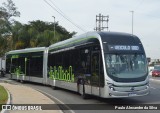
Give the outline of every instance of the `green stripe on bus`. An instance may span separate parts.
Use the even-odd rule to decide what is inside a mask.
[[[91,37],[88,37],[76,40],[73,41],[68,43],[57,46],[54,47],[49,50],[55,49],[61,47],[62,47],[73,44],[74,43],[78,42],[89,39],[93,38],[97,38],[93,36],[89,36]]]
[[[58,80],[66,81],[70,82],[74,82],[74,76],[72,68],[72,65],[71,67],[70,65],[68,70],[64,70],[62,66],[58,66],[58,69],[55,65],[54,68],[51,66],[50,67],[49,74],[49,78],[53,80],[53,79]]]

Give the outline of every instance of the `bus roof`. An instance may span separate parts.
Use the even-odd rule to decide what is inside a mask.
[[[93,32],[88,32],[84,34],[77,36],[71,38],[54,44],[53,43],[50,47],[49,45],[49,50],[59,48],[64,48],[68,46],[75,46],[77,44],[83,44],[87,42],[88,42],[93,39],[93,40],[96,39],[101,40],[99,33],[100,32],[91,31]]]
[[[140,41],[138,37],[134,35],[126,33],[116,32],[100,32],[97,34],[99,34],[103,42],[106,42],[110,44],[121,44],[119,43],[127,44],[131,44],[140,43]]]
[[[13,54],[27,53],[36,52],[44,51],[46,48],[47,47],[37,47],[33,48],[29,48],[17,50],[13,50],[6,53],[6,55]]]
[[[138,37],[134,35],[128,33],[114,32],[99,32],[93,31],[95,32],[88,32],[79,36],[73,37],[69,39],[53,44],[50,47],[49,45],[49,50],[56,49],[56,50],[63,49],[69,47],[81,45],[85,43],[92,42],[93,42],[98,39],[100,43],[102,42],[106,42],[108,44],[113,44],[115,45],[123,43],[122,45],[125,44],[129,44],[134,45],[138,43],[138,44],[141,43]]]

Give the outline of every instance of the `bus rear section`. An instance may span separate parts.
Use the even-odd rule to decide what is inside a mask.
[[[7,73],[9,78],[18,80],[23,81],[28,81],[40,83],[47,84],[45,78],[45,74],[47,70],[46,62],[47,62],[45,57],[46,57],[45,53],[46,49],[45,47],[39,47],[35,48],[29,48],[25,49],[17,50],[10,51],[6,53],[6,73]]]

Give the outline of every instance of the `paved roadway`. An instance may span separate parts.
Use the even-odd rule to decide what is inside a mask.
[[[141,104],[156,104],[160,105],[160,77],[155,77],[157,78],[150,78],[150,94],[146,96],[140,97],[125,98],[109,99],[104,99],[96,97],[92,97],[86,100],[83,100],[80,95],[79,95],[76,93],[62,89],[54,90],[51,87],[38,84],[28,83],[23,84],[31,87],[40,91],[42,91],[50,95],[51,95],[56,98],[60,101],[66,104],[83,104],[81,105],[88,104],[96,104],[96,107],[94,108],[98,107],[101,109],[105,109],[111,105],[114,104],[136,104],[134,105]],[[85,113],[129,113],[149,113],[159,113],[160,111],[160,110],[73,110],[71,111],[63,111],[65,112]],[[83,106],[78,106],[81,107],[85,107]],[[102,104],[104,105],[101,105]]]

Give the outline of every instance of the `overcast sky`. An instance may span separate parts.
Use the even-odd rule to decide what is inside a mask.
[[[17,7],[21,14],[20,18],[16,18],[16,20],[21,22],[22,23],[28,23],[28,21],[39,20],[51,22],[54,22],[54,18],[51,16],[55,16],[55,20],[58,21],[61,26],[65,27],[68,31],[72,32],[73,31],[77,32],[78,36],[80,34],[86,33],[68,21],[62,16],[58,13],[45,2],[46,1],[60,12],[59,9],[74,23],[79,26],[87,32],[88,31],[93,31],[94,28],[96,24],[96,16],[100,13],[104,15],[105,16],[109,15],[109,31],[113,31],[122,32],[132,33],[132,13],[129,11],[134,11],[134,23],[133,27],[134,27],[133,33],[138,36],[141,40],[143,44],[146,51],[147,57],[156,58],[160,59],[160,0],[13,0],[13,1]],[[0,6],[2,6],[2,2],[4,2],[7,0],[1,0],[0,2]],[[56,4],[57,8],[55,6]]]

